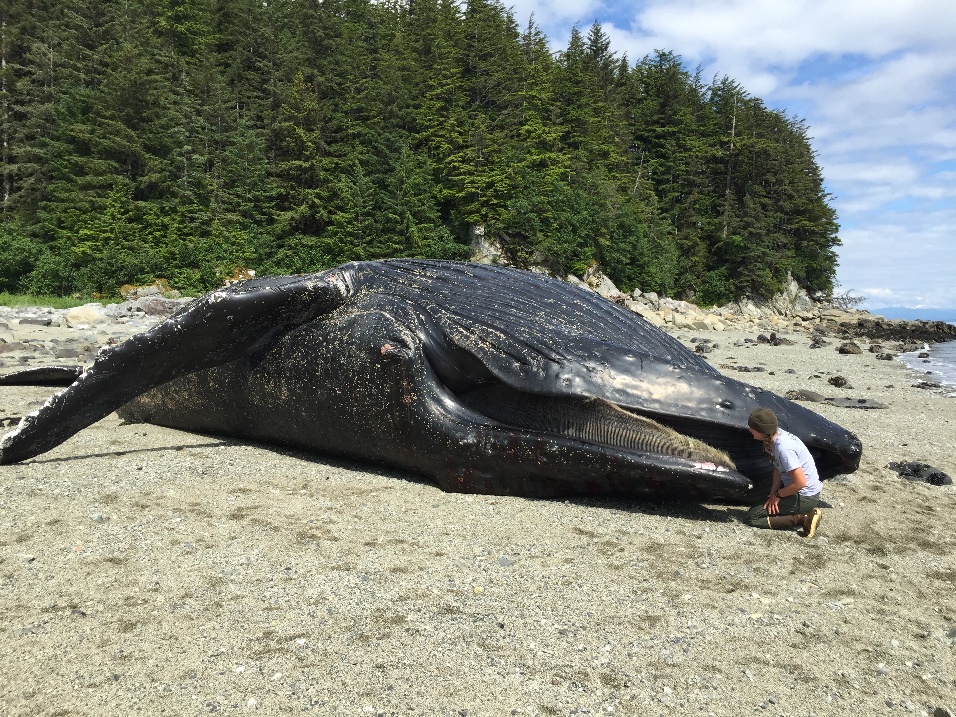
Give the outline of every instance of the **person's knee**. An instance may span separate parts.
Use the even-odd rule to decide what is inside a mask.
[[[753,527],[765,528],[768,527],[767,513],[763,505],[757,505],[750,508],[744,521],[749,525]]]

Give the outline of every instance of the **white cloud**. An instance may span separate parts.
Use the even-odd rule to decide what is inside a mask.
[[[878,288],[866,287],[862,289],[861,293],[871,298],[880,299],[892,299],[896,297],[896,294],[893,290],[884,288]]]
[[[814,0],[777,0],[770,4],[764,0],[673,0],[647,2],[633,14],[630,29],[635,35],[662,42],[662,46],[699,58],[739,58],[758,68],[772,66],[793,68],[804,60],[819,54],[862,54],[874,58],[883,57],[915,44],[925,47],[949,47],[956,32],[956,6],[949,0],[915,0],[893,3],[874,3],[869,0],[846,0],[824,3]]]
[[[511,8],[519,27],[524,29],[533,12],[536,23],[545,29],[553,41],[550,30],[558,26],[567,28],[566,34],[575,23],[585,22],[589,24],[600,15],[605,5],[597,0],[571,0],[551,1],[520,0],[512,3],[505,3],[507,7]]]

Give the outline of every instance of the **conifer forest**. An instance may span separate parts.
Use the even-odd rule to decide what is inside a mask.
[[[466,259],[474,225],[502,239],[519,265],[543,262],[578,275],[595,262],[624,290],[636,287],[711,305],[745,295],[768,296],[781,288],[789,272],[808,291],[833,291],[839,228],[804,121],[765,104],[730,77],[705,78],[663,48],[636,59],[617,53],[600,24],[574,30],[565,48],[556,52],[534,21],[520,22],[496,0],[6,0],[0,6],[0,141],[2,176],[0,227],[0,291],[111,296],[121,284],[149,282],[160,276],[187,293],[211,289],[240,266],[265,274],[310,272],[348,261],[400,256]]]

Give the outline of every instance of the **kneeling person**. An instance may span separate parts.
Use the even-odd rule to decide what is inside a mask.
[[[813,457],[803,442],[796,436],[778,427],[777,417],[769,408],[757,408],[748,419],[749,429],[755,440],[761,440],[774,466],[770,495],[765,503],[751,507],[746,522],[755,527],[776,529],[802,527],[804,537],[813,537],[822,516],[822,511],[818,506],[821,496],[822,486]]]

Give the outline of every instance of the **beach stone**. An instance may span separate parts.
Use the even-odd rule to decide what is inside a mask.
[[[79,358],[81,356],[81,352],[77,349],[66,347],[58,347],[53,350],[54,357],[60,359]]]
[[[110,320],[103,312],[103,307],[99,304],[89,304],[69,309],[64,316],[67,328],[76,328],[80,326],[92,327],[101,325],[106,323]]]
[[[52,318],[28,317],[24,317],[19,320],[19,325],[23,326],[24,325],[48,327],[52,324]]]
[[[161,296],[146,296],[135,301],[135,306],[145,314],[150,317],[166,317],[170,316],[182,307],[187,301],[164,298]]]
[[[833,386],[839,388],[848,387],[849,383],[845,377],[838,375],[832,377],[828,379],[828,383]]]
[[[886,360],[890,361],[896,359],[895,355],[888,353],[880,353],[875,357],[879,360]]]
[[[694,322],[686,316],[675,311],[672,315],[673,319],[672,320],[674,326],[678,328],[687,329],[695,329]]]
[[[859,345],[852,341],[850,342],[846,342],[840,345],[838,349],[838,353],[845,355],[855,355],[862,354],[862,350]]]
[[[886,409],[890,406],[872,399],[838,398],[828,398],[824,401],[831,405],[847,408],[866,409]]]
[[[103,314],[112,319],[116,319],[133,315],[135,313],[142,313],[134,301],[129,300],[119,303],[110,304],[104,307]]]
[[[823,394],[807,389],[800,389],[796,390],[792,390],[787,392],[785,397],[790,400],[814,402],[824,402],[828,399]]]

